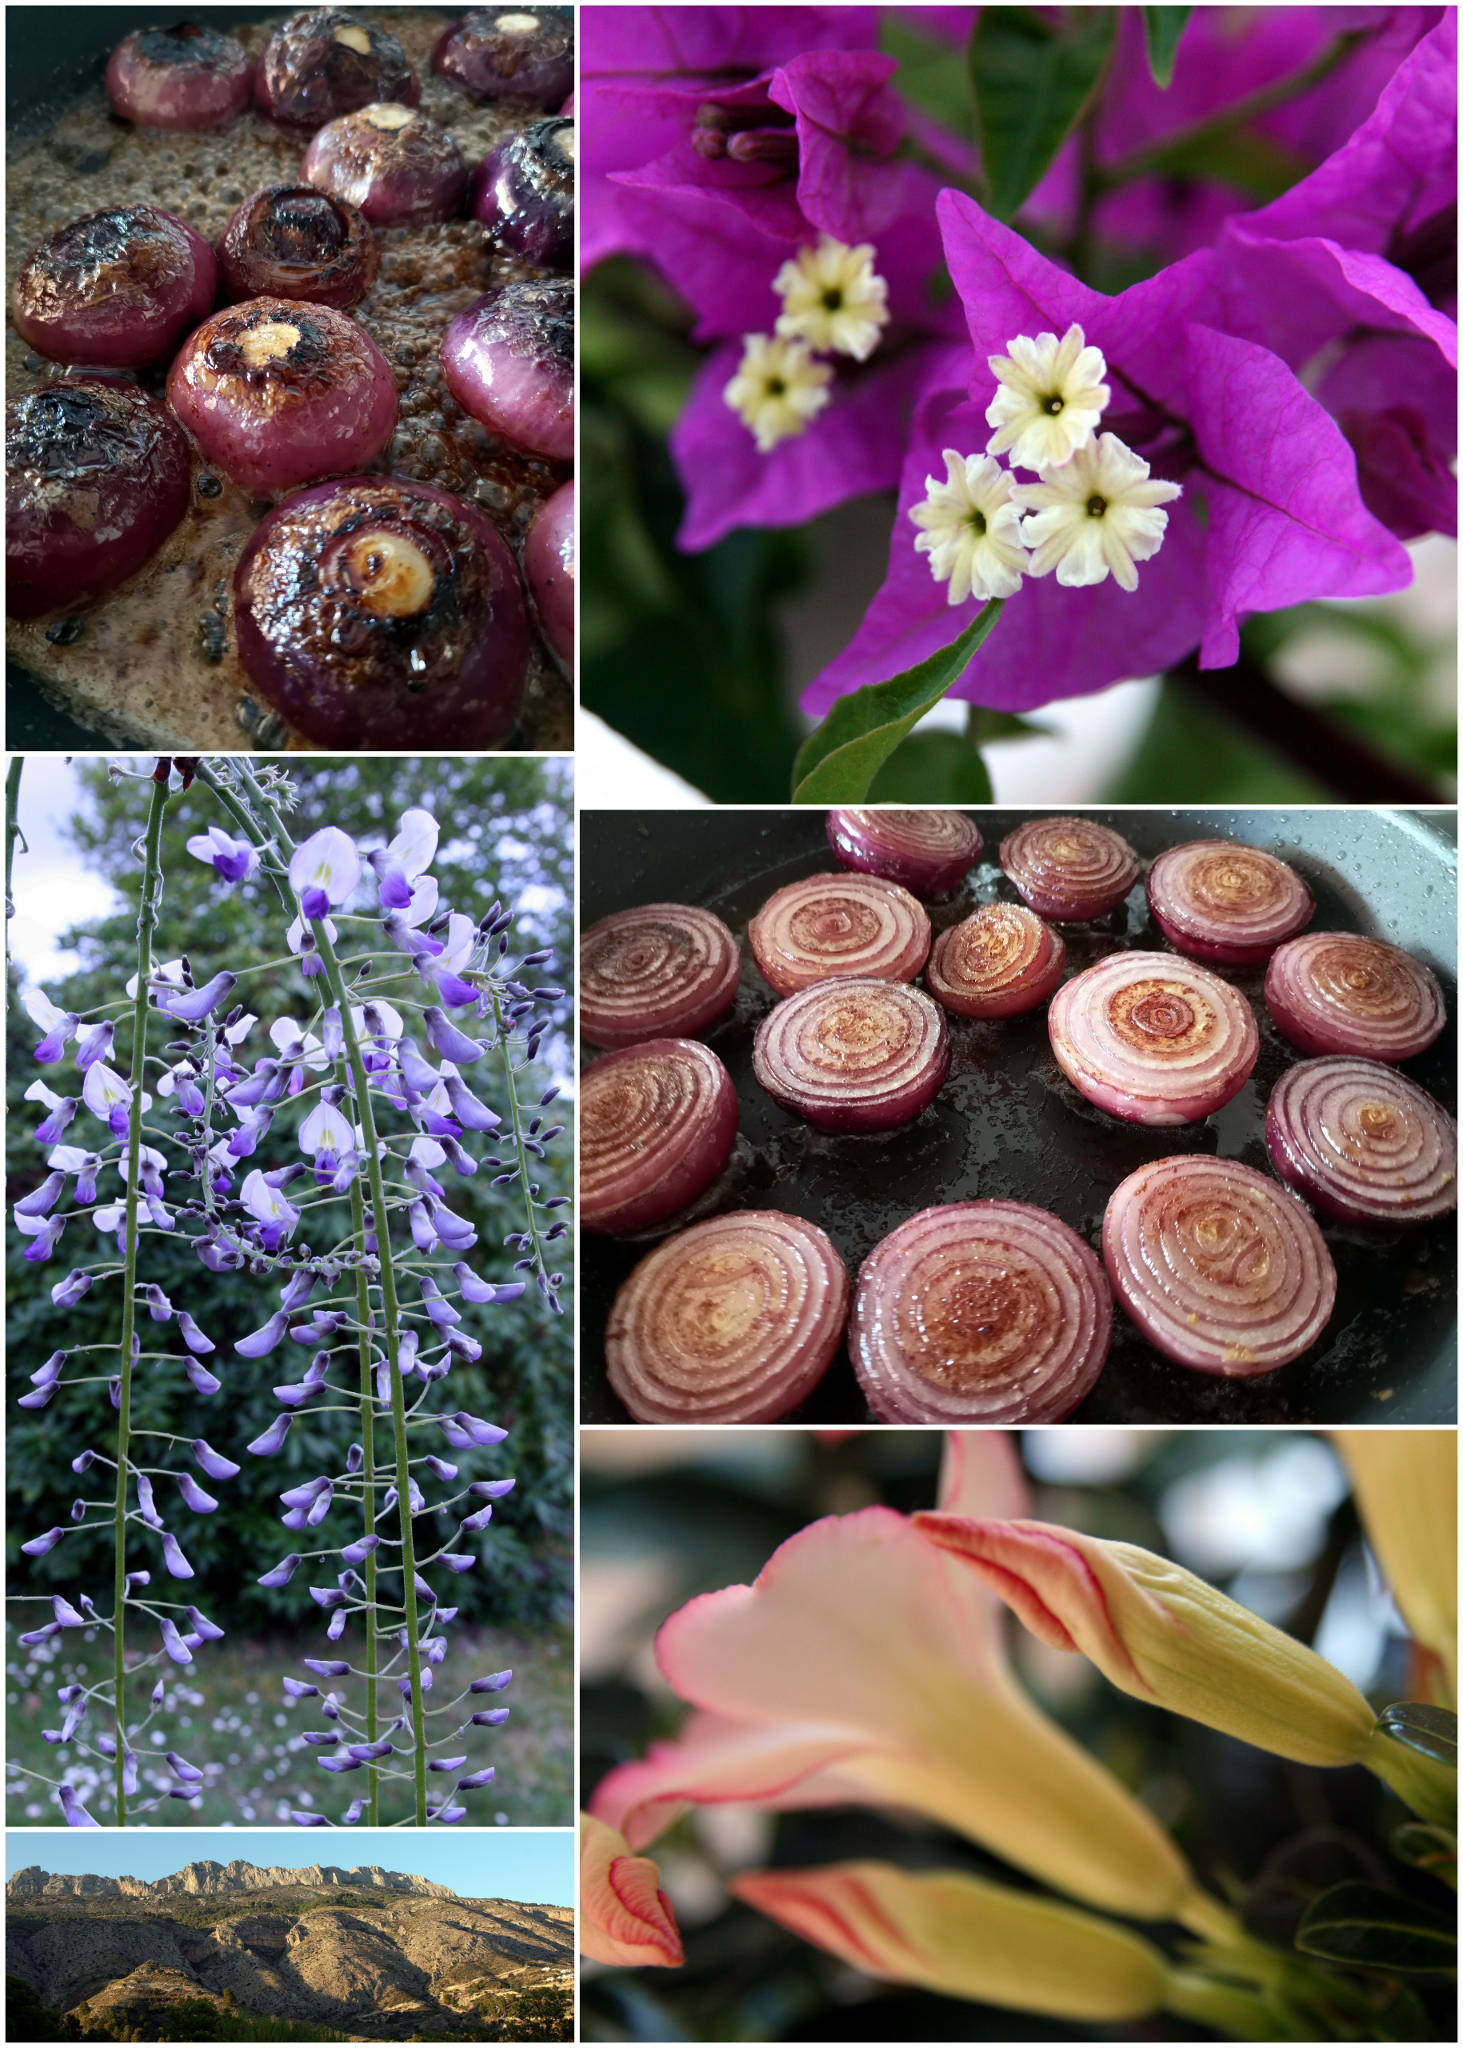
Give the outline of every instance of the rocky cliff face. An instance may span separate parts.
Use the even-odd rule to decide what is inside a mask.
[[[115,1897],[160,1898],[182,1894],[206,1896],[285,1887],[372,1889],[442,1898],[456,1897],[451,1888],[417,1876],[386,1871],[376,1866],[342,1868],[334,1866],[258,1867],[238,1859],[225,1864],[203,1859],[166,1878],[149,1882],[130,1877],[110,1878],[90,1874],[51,1875],[39,1866],[28,1866],[8,1880],[7,1898],[65,1897]]]

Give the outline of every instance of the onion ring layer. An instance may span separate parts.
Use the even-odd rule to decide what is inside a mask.
[[[956,810],[845,807],[829,810],[826,825],[829,846],[842,867],[891,879],[921,896],[942,897],[954,891],[979,860],[983,844],[981,832],[970,818]]]
[[[906,889],[872,875],[815,875],[785,886],[769,898],[749,924],[748,937],[757,965],[770,986],[781,996],[834,977],[866,977],[908,982],[918,974],[928,955],[932,931],[926,911]]]
[[[1272,957],[1265,979],[1264,998],[1278,1028],[1302,1051],[1309,1054],[1346,1053],[1393,1064],[1417,1055],[1433,1043],[1446,1022],[1446,1008],[1437,978],[1427,966],[1399,948],[1380,940],[1349,933],[1307,933],[1281,946]]]
[[[699,1041],[663,1037],[607,1054],[583,1072],[580,1109],[580,1217],[584,1229],[613,1234],[648,1228],[678,1214],[719,1176],[730,1154],[737,1131],[738,1105],[734,1084],[719,1058]]]
[[[1431,1221],[1457,1207],[1457,1133],[1455,1120],[1426,1092],[1387,1066],[1347,1055],[1302,1062],[1284,1073],[1272,1092],[1267,1109],[1265,1138],[1276,1172],[1326,1214],[1365,1226],[1399,1227]]]
[[[816,984],[778,1003],[758,1028],[754,1044],[754,1072],[759,1085],[780,1105],[821,1129],[837,1133],[883,1131],[909,1122],[934,1100],[949,1071],[948,1037],[943,1013],[926,994],[899,982],[851,979]]]
[[[1066,949],[1064,939],[1024,906],[992,902],[937,937],[926,972],[926,985],[946,1010],[970,1018],[985,1019],[1012,1016],[1036,1008],[1057,990],[1065,973]]]
[[[731,931],[716,915],[698,907],[658,902],[613,914],[590,926],[581,939],[580,1026],[585,1040],[610,1049],[658,1036],[690,1036],[706,1028],[731,1009],[740,977],[741,955]]]
[[[1047,1016],[1054,1056],[1075,1088],[1102,1109],[1136,1123],[1164,1125],[1196,1121],[1221,1107],[1243,1087],[1257,1060],[1260,1037],[1247,999],[1211,972],[1167,954],[1132,951],[1109,955],[1059,989]]]
[[[1107,915],[1124,900],[1142,870],[1136,852],[1116,833],[1090,819],[1063,816],[1036,819],[1022,825],[1000,843],[999,863],[1027,905],[1040,915],[1064,921],[1087,921]]]

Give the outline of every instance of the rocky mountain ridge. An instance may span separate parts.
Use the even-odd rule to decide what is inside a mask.
[[[6,1887],[7,1899],[98,1897],[165,1898],[172,1895],[209,1895],[279,1888],[367,1888],[448,1899],[457,1897],[452,1888],[420,1877],[369,1866],[346,1868],[315,1865],[296,1868],[277,1866],[258,1867],[239,1859],[223,1864],[207,1859],[188,1864],[181,1871],[153,1882],[126,1876],[110,1878],[92,1874],[52,1874],[33,1864],[11,1876]]]

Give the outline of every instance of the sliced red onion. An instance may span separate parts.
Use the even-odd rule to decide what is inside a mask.
[[[518,7],[473,9],[446,30],[433,50],[433,69],[463,87],[478,102],[504,97],[522,98],[545,108],[555,107],[574,86],[573,9],[564,6]]]
[[[906,889],[876,877],[844,874],[812,876],[785,886],[768,899],[749,924],[748,938],[759,969],[771,987],[782,996],[830,978],[858,977],[910,982],[924,965],[931,944],[931,925],[926,911]]]
[[[104,79],[111,107],[118,116],[139,126],[171,131],[203,131],[219,126],[246,110],[252,97],[254,63],[242,44],[212,27],[187,22],[168,27],[139,30],[127,35],[112,53]]]
[[[984,842],[978,828],[968,816],[952,809],[843,808],[830,809],[825,826],[830,847],[842,867],[877,875],[901,884],[922,897],[937,898],[951,894],[978,863]]]
[[[166,408],[135,385],[99,377],[61,380],[9,401],[6,419],[6,517],[7,611],[20,619],[104,595],[144,565],[184,516],[190,497],[190,462],[186,438]]]
[[[450,218],[459,210],[467,183],[467,169],[453,138],[422,113],[395,102],[377,102],[325,124],[311,139],[300,173],[306,182],[357,208],[368,222],[381,226]]]
[[[256,98],[264,113],[285,127],[312,132],[328,121],[372,103],[386,101],[416,106],[421,88],[397,38],[341,9],[321,8],[298,12],[273,33],[260,59],[256,77]]]
[[[1110,1197],[1103,1224],[1103,1253],[1112,1286],[1140,1332],[1162,1354],[1194,1369],[1225,1376],[1248,1377],[1272,1371],[1296,1358],[1318,1338],[1332,1314],[1336,1292],[1336,1272],[1320,1230],[1299,1199],[1263,1174],[1233,1160],[1184,1155],[1149,1163],[1126,1178]]]
[[[1352,933],[1308,933],[1281,946],[1273,955],[1265,978],[1264,999],[1277,1026],[1292,1043],[1307,1054],[1346,1053],[1393,1064],[1417,1055],[1433,1043],[1446,1023],[1446,1009],[1438,979],[1425,964],[1386,942]]]
[[[524,547],[524,573],[544,635],[554,654],[572,670],[574,647],[576,565],[575,514],[575,482],[571,477],[538,509],[529,528]]]
[[[1047,1024],[1055,1058],[1072,1084],[1099,1108],[1136,1123],[1167,1125],[1195,1121],[1220,1108],[1242,1089],[1258,1058],[1259,1036],[1248,1000],[1213,973],[1167,954],[1134,951],[1111,954],[1061,987],[1052,1001]]]
[[[739,1109],[734,1083],[720,1059],[700,1041],[665,1036],[607,1054],[584,1070],[580,1107],[580,1217],[585,1230],[621,1234],[648,1228],[680,1213],[717,1178],[725,1166],[736,1137]]]
[[[1265,1137],[1275,1171],[1327,1215],[1363,1226],[1399,1227],[1429,1222],[1457,1207],[1457,1131],[1455,1121],[1429,1094],[1387,1066],[1347,1055],[1303,1062],[1287,1071],[1273,1089],[1267,1109]]]
[[[368,468],[390,443],[397,417],[397,391],[391,368],[371,337],[348,316],[330,308],[272,296],[246,301],[203,322],[180,352],[169,375],[167,393],[175,412],[210,459],[252,494],[269,495],[327,476]]]
[[[571,460],[574,452],[574,291],[569,280],[516,280],[484,296],[455,316],[445,331],[441,351],[444,379],[453,395],[468,413],[513,446],[558,460]]]
[[[1086,922],[1106,915],[1123,902],[1142,870],[1136,852],[1116,833],[1087,818],[1049,817],[1027,822],[1001,841],[999,863],[1025,902],[1040,915],[1064,921]]]
[[[714,914],[695,906],[656,903],[615,913],[595,923],[582,935],[580,955],[579,1017],[582,1034],[592,1045],[615,1048],[654,1038],[694,1036],[725,1015],[733,1004],[741,973],[741,953],[729,928]]]
[[[225,299],[232,301],[276,296],[344,309],[356,304],[371,289],[379,268],[379,251],[373,231],[355,208],[309,185],[262,188],[241,204],[230,217],[217,249]]]
[[[913,1120],[934,1100],[946,1078],[950,1059],[944,1014],[929,997],[903,983],[874,979],[840,979],[813,985],[779,1002],[758,1027],[754,1044],[754,1072],[758,1083],[774,1101],[818,1128],[837,1133],[885,1131]]]
[[[1148,904],[1155,923],[1173,946],[1187,955],[1226,966],[1259,965],[1268,959],[1280,943],[1304,929],[1314,914],[1314,899],[1304,881],[1287,863],[1264,851],[1222,840],[1184,843],[1162,852],[1152,864],[1147,877]]]
[[[1113,1304],[1100,1261],[1066,1223],[1042,1209],[1016,1201],[980,1200],[931,1207],[903,1222],[872,1251],[859,1274],[849,1340],[850,1358],[870,1406],[881,1421],[955,1426],[1060,1421],[1074,1410],[1094,1385],[1109,1351]]]
[[[1026,907],[992,902],[936,938],[926,973],[926,987],[948,1011],[970,1018],[989,1019],[1025,1013],[1046,1001],[1061,984],[1067,960],[1064,939]]]
[[[536,265],[559,268],[568,266],[573,252],[575,181],[575,122],[554,115],[500,141],[479,166],[472,179],[468,209],[472,217],[490,228],[497,246]]]
[[[651,1423],[759,1423],[781,1419],[808,1396],[841,1346],[847,1317],[849,1289],[847,1269],[825,1233],[810,1221],[773,1211],[740,1211],[707,1219],[668,1239],[637,1266],[616,1297],[608,1323],[605,1348],[610,1386],[636,1421]]]
[[[18,274],[13,297],[13,320],[18,333],[35,351],[56,361],[113,367],[141,367],[160,360],[213,305],[217,284],[217,262],[207,242],[187,223],[170,213],[145,205],[127,205],[85,216],[52,234],[29,255]]]

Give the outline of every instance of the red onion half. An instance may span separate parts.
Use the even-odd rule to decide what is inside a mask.
[[[1026,907],[992,902],[936,938],[926,973],[926,987],[949,1012],[980,1020],[1022,1014],[1045,1002],[1061,984],[1067,960],[1064,939]]]
[[[1223,965],[1259,965],[1268,959],[1279,944],[1304,929],[1314,914],[1314,900],[1306,884],[1288,864],[1265,851],[1221,840],[1186,843],[1166,850],[1151,865],[1146,883],[1150,912],[1165,937],[1179,952]]]
[[[754,1043],[754,1073],[759,1084],[774,1101],[818,1128],[836,1133],[885,1131],[913,1120],[934,1100],[949,1073],[948,1037],[943,1013],[929,997],[903,983],[872,979],[839,979],[805,988],[776,1005],[758,1028]]]
[[[726,1164],[736,1137],[739,1108],[734,1084],[722,1062],[703,1043],[679,1038],[658,1038],[605,1055],[584,1070],[580,1109],[580,1216],[584,1229],[612,1234],[649,1228],[678,1214],[716,1179]]]
[[[1336,1272],[1320,1230],[1300,1200],[1266,1176],[1233,1160],[1184,1155],[1149,1163],[1125,1179],[1110,1197],[1103,1224],[1103,1252],[1111,1284],[1139,1330],[1162,1354],[1194,1369],[1225,1376],[1246,1377],[1268,1372],[1297,1358],[1318,1338],[1331,1316],[1336,1296]]]
[[[1428,1222],[1453,1211],[1457,1205],[1457,1131],[1455,1121],[1429,1094],[1387,1066],[1347,1055],[1303,1062],[1287,1071],[1273,1089],[1267,1109],[1265,1138],[1276,1172],[1325,1213],[1351,1224],[1394,1227]]]
[[[1096,1381],[1110,1349],[1114,1306],[1101,1264],[1087,1244],[1064,1222],[1043,1209],[1016,1201],[978,1200],[927,1208],[900,1225],[866,1258],[859,1276],[850,1331],[850,1357],[869,1404],[881,1421],[955,1426],[1061,1421],[1077,1407]]]
[[[1258,1057],[1260,1037],[1248,1000],[1214,974],[1167,954],[1132,951],[1113,953],[1065,984],[1052,1000],[1047,1022],[1056,1060],[1074,1086],[1101,1109],[1135,1123],[1165,1125],[1196,1121],[1225,1105],[1248,1080]]]
[[[608,1321],[605,1345],[609,1382],[636,1421],[655,1423],[761,1423],[784,1417],[809,1394],[842,1344],[850,1290],[846,1267],[824,1232],[811,1222],[775,1211],[739,1211],[705,1220],[667,1240],[639,1264],[619,1292]]]
[[[846,808],[831,809],[825,822],[829,844],[841,866],[898,882],[921,896],[940,897],[953,893],[979,860],[984,840],[975,823],[961,812],[947,809]]]
[[[749,923],[748,938],[759,969],[771,987],[781,996],[837,976],[909,981],[920,971],[929,953],[932,926],[924,909],[904,888],[872,876],[818,875],[789,884],[771,896]]]
[[[713,914],[699,907],[659,903],[621,911],[598,921],[582,934],[580,958],[579,1016],[582,1035],[592,1044],[612,1049],[653,1038],[694,1035],[725,1015],[734,1001],[741,973],[741,953],[729,928]]]
[[[1142,870],[1136,852],[1116,833],[1086,818],[1050,817],[1030,821],[1003,839],[999,852],[1000,865],[1026,903],[1040,915],[1064,921],[1088,921],[1108,914],[1124,900]]]
[[[213,305],[219,275],[214,253],[202,236],[178,216],[150,206],[129,204],[88,215],[58,230],[31,252],[18,273],[13,296],[13,322],[18,333],[37,352],[59,362],[135,369],[161,360]]]
[[[168,27],[133,31],[114,49],[105,73],[107,96],[116,115],[139,126],[171,131],[203,131],[220,125],[246,110],[252,96],[254,64],[242,44],[214,28],[187,22]]]
[[[1345,1053],[1389,1063],[1401,1062],[1425,1050],[1439,1035],[1447,1019],[1440,984],[1429,968],[1398,947],[1357,934],[1308,933],[1283,945],[1273,955],[1265,979],[1264,998],[1277,1027],[1294,1044],[1307,1054]]]

